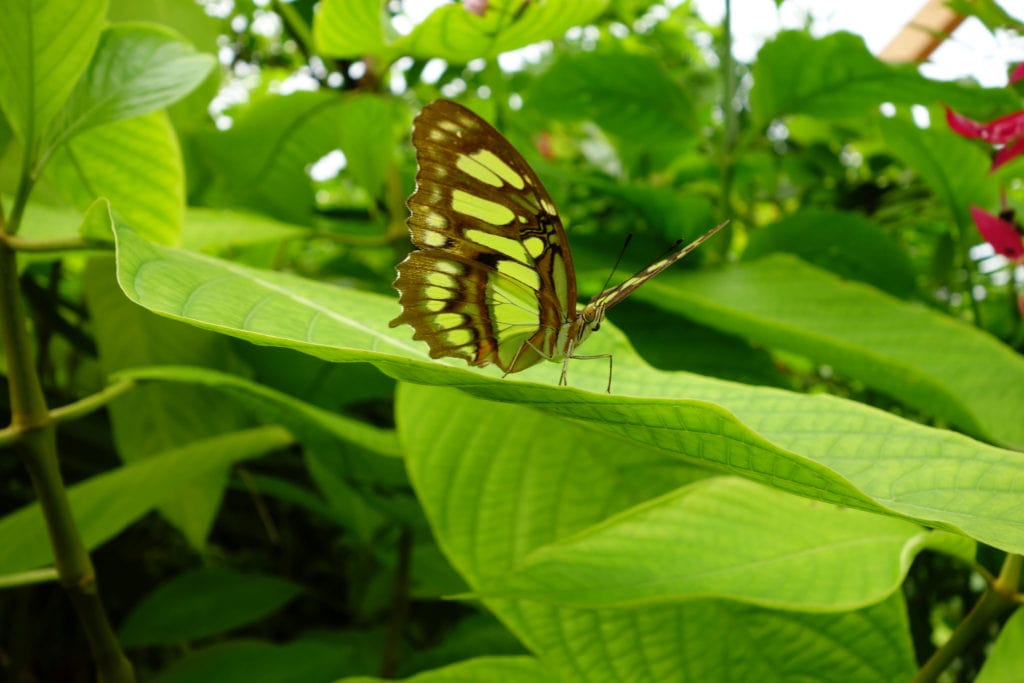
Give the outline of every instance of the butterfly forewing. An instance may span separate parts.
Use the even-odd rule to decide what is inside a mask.
[[[399,266],[396,284],[404,311],[390,325],[409,323],[415,330],[415,338],[428,342],[432,357],[456,356],[476,365],[494,364],[511,373],[554,355],[557,332],[569,316],[574,316],[576,293],[571,258],[561,223],[550,197],[520,154],[491,126],[466,108],[442,99],[425,107],[415,120],[413,138],[417,161],[416,190],[407,203],[411,212],[408,224],[416,250]]]

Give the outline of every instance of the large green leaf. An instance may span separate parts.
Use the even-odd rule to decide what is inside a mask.
[[[226,632],[257,621],[277,610],[300,593],[301,587],[293,582],[269,575],[237,572],[225,569],[208,568],[200,569],[177,576],[155,589],[136,605],[126,618],[119,631],[120,641],[127,647],[145,645],[182,643]]]
[[[402,385],[397,398],[396,417],[410,475],[442,549],[471,586],[484,594],[515,593],[516,599],[487,599],[485,604],[564,680],[621,681],[622,672],[644,671],[646,680],[834,680],[853,681],[898,680],[912,670],[912,655],[898,588],[900,569],[882,580],[883,566],[907,565],[903,543],[921,531],[904,522],[803,501],[732,479],[711,478],[686,486],[686,482],[710,474],[681,464],[672,456],[536,410],[476,400],[451,389]],[[798,611],[777,611],[720,598],[759,593],[764,602]],[[819,609],[843,610],[852,595],[882,603],[859,611],[822,614]],[[686,574],[694,579],[684,590],[656,593],[666,580]],[[688,508],[666,518],[664,502],[675,499]],[[899,539],[887,549],[873,543],[890,533]],[[811,614],[804,591],[822,598]],[[769,518],[751,528],[744,523],[763,513]],[[851,561],[850,553],[857,544],[863,554]],[[659,498],[682,483],[682,491]],[[621,600],[627,592],[644,600]]]
[[[310,442],[323,441],[343,441],[377,455],[393,458],[401,457],[401,451],[393,432],[315,406],[255,382],[227,373],[208,368],[192,366],[171,367],[132,367],[115,374],[116,379],[145,380],[186,385],[198,385],[214,389],[244,406],[263,421],[280,424],[300,438],[307,438]]]
[[[301,224],[310,222],[314,207],[314,189],[306,169],[329,152],[339,147],[339,114],[343,100],[328,92],[300,92],[284,97],[268,97],[260,100],[238,116],[233,126],[227,131],[206,133],[200,138],[206,155],[236,200],[286,221]]]
[[[108,197],[118,224],[129,226],[149,239],[163,243],[176,243],[182,227],[185,200],[184,168],[176,134],[165,113],[155,112],[141,117],[120,120],[86,130],[57,150],[47,169],[47,174],[59,191],[83,211],[99,196]]]
[[[752,232],[743,260],[753,260],[774,252],[782,252],[796,255],[806,262],[830,271],[843,278],[861,281],[901,298],[909,298],[916,290],[916,275],[909,257],[892,238],[874,223],[859,214],[837,211],[810,209],[792,214],[775,223],[764,226]]]
[[[557,683],[563,679],[549,673],[537,660],[526,657],[481,657],[450,665],[436,670],[425,672],[400,680],[410,683],[464,683],[472,681],[500,681],[504,683]],[[382,683],[386,680],[396,680],[360,676],[341,679],[335,683]]]
[[[1024,610],[1018,609],[1004,625],[994,646],[989,653],[984,665],[974,683],[1016,683],[1020,678],[1021,671],[1024,671]]]
[[[982,90],[925,79],[910,65],[894,66],[880,61],[868,51],[861,37],[841,32],[817,40],[803,32],[789,31],[780,33],[763,46],[753,68],[754,87],[751,93],[751,108],[758,125],[765,125],[774,118],[788,114],[806,114],[828,119],[840,119],[861,116],[877,109],[882,103],[931,105],[941,101],[958,110],[984,118],[1016,108],[1012,94],[1004,89]]]
[[[107,0],[8,0],[4,5],[0,22],[0,106],[15,133],[26,147],[33,148],[71,93],[79,77],[86,69],[100,36],[107,8]]]
[[[532,82],[527,94],[527,102],[547,116],[564,120],[591,119],[627,146],[634,146],[645,150],[690,138],[698,126],[692,98],[683,87],[668,74],[660,62],[653,57],[641,54],[585,52],[561,57],[543,74]]]
[[[314,16],[313,35],[317,51],[324,55],[346,58],[359,58],[367,56],[386,58],[391,52],[389,45],[398,35],[392,27],[382,0],[323,0]]]
[[[584,531],[533,551],[512,573],[486,582],[479,592],[488,597],[516,597],[581,607],[621,607],[709,597],[725,598],[773,608],[809,611],[846,611],[877,603],[898,591],[913,558],[923,547],[935,547],[959,554],[968,567],[974,556],[974,542],[945,532],[927,532],[907,521],[836,507],[782,493],[739,478],[717,477],[690,485],[630,509]],[[550,449],[573,453],[573,445],[548,438]],[[465,444],[446,442],[450,452],[464,454]],[[442,419],[446,436],[455,432]],[[551,438],[553,428],[539,432]],[[459,437],[478,438],[470,432]]]
[[[994,337],[967,324],[918,305],[903,302],[862,284],[843,280],[786,255],[779,254],[728,269],[665,274],[637,294],[712,326],[773,346],[797,352],[888,393],[930,415],[946,420],[985,439],[1013,447],[1024,447],[1024,423],[1018,418],[1024,408],[1024,359]]]
[[[59,125],[53,136],[57,142],[69,139],[82,130],[116,120],[136,117],[165,107],[181,98],[202,82],[216,63],[211,55],[200,54],[170,31],[159,26],[144,24],[122,24],[106,28],[90,64],[80,80],[59,120]]]
[[[253,640],[230,640],[192,651],[169,666],[153,679],[157,683],[207,683],[211,681],[244,681],[248,683],[309,683],[313,681],[325,681],[352,672],[365,672],[375,670],[377,663],[367,661],[369,654],[379,651],[379,644],[366,638],[350,637],[326,637],[322,635],[310,635],[288,643],[276,643]]]
[[[309,281],[285,274],[257,270],[148,243],[126,229],[118,229],[118,278],[127,296],[152,311],[257,343],[285,346],[333,361],[369,361],[395,377],[420,383],[456,384],[467,391],[498,400],[522,402],[586,422],[594,429],[665,449],[693,462],[703,463],[805,496],[874,511],[889,511],[931,525],[959,531],[1006,550],[1024,550],[1024,510],[1015,484],[1024,476],[1024,464],[1017,453],[996,448],[944,430],[926,427],[860,404],[828,396],[812,396],[730,383],[682,373],[658,372],[643,364],[611,327],[588,342],[588,352],[615,351],[615,396],[606,396],[607,364],[577,360],[570,369],[570,388],[557,387],[558,367],[546,363],[501,381],[498,368],[472,369],[455,360],[429,361],[424,346],[411,340],[411,333],[386,327],[398,308],[393,299]],[[941,343],[961,334],[963,326],[951,321],[939,325]],[[883,295],[859,285],[845,285],[843,289],[871,301]],[[996,342],[975,341],[978,333],[973,330],[964,338],[986,351],[999,348]],[[733,270],[699,275],[729,281]],[[789,271],[774,280],[789,281]],[[804,265],[819,279],[821,272]],[[799,262],[784,258],[786,267]]]
[[[172,498],[182,489],[233,463],[257,457],[290,444],[294,441],[289,433],[278,427],[262,427],[194,442],[143,461],[124,466],[69,487],[69,497],[75,519],[87,549],[95,548],[114,536],[151,509]],[[0,519],[0,572],[7,573],[32,569],[53,561],[42,514],[36,502]]]
[[[561,38],[569,28],[590,22],[599,16],[608,7],[608,0],[577,0],[573,2],[505,0],[492,0],[486,4],[483,16],[479,16],[460,3],[441,5],[409,34],[394,42],[395,52],[425,59],[437,57],[452,63],[465,63],[476,58],[488,58],[541,41]]]

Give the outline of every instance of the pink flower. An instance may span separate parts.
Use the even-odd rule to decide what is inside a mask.
[[[1009,84],[1012,84],[1024,78],[1024,61],[1011,72],[1009,79]]]
[[[1020,138],[1011,144],[1005,146],[994,155],[991,171],[995,170],[1012,159],[1024,153],[1024,138]]]
[[[947,107],[946,112],[947,122],[953,131],[965,137],[984,140],[994,144],[1003,144],[1016,141],[1024,135],[1024,111],[1020,111],[1007,115],[986,123],[979,123],[953,111]]]
[[[947,123],[953,131],[964,137],[983,140],[1003,147],[996,152],[990,171],[993,171],[1018,156],[1024,153],[1024,110],[1007,115],[986,123],[977,122],[946,107]]]
[[[483,17],[488,9],[488,0],[464,0],[463,5],[465,9],[469,12],[477,15]]]
[[[1024,262],[1024,242],[1020,231],[1016,225],[1002,216],[995,216],[976,206],[970,206],[970,212],[978,230],[987,242],[992,245],[996,252],[1012,260],[1019,262]]]

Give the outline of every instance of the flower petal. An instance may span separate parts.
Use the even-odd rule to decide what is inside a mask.
[[[1012,84],[1024,78],[1024,62],[1020,63],[1022,64],[1017,65],[1011,73],[1009,79],[1009,84]]]
[[[1012,223],[991,214],[973,205],[970,209],[971,216],[984,239],[992,245],[996,252],[1014,260],[1024,257],[1024,243],[1020,234]]]
[[[997,144],[1009,143],[1024,136],[1024,111],[1015,112],[986,123],[978,122],[955,112],[947,107],[946,112],[947,123],[953,131],[965,137],[980,139]]]
[[[993,163],[989,171],[993,171],[1014,158],[1024,153],[1024,138],[1020,138],[999,150],[994,156]]]

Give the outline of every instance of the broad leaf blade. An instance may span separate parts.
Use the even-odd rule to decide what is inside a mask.
[[[120,120],[86,130],[64,145],[57,151],[47,168],[48,177],[75,205],[84,211],[99,195],[109,199],[117,224],[127,225],[149,239],[163,243],[177,243],[182,226],[185,200],[184,166],[176,134],[165,112],[156,112],[141,117]]]
[[[861,608],[881,601],[897,592],[915,555],[932,542],[955,549],[968,567],[974,557],[974,542],[945,532],[927,532],[913,523],[794,497],[741,479],[718,477],[701,481],[635,507],[581,533],[532,552],[513,572],[485,585],[479,593],[489,597],[515,597],[581,607],[614,607],[655,604],[710,597],[724,598],[779,609],[834,612]]]
[[[145,645],[182,643],[226,632],[257,621],[275,611],[297,596],[302,590],[298,584],[274,576],[237,572],[225,569],[208,568],[196,570],[177,576],[155,589],[133,608],[120,628],[119,635],[122,644],[128,647]]]
[[[480,657],[422,673],[401,680],[410,683],[458,683],[472,681],[501,681],[505,683],[558,683],[563,680],[550,672],[536,659],[525,657]],[[341,678],[337,683],[382,683],[386,680],[394,680],[366,676]]]
[[[155,312],[258,343],[284,346],[337,362],[368,361],[395,377],[419,383],[452,384],[487,398],[528,403],[553,413],[585,421],[593,428],[666,449],[681,457],[812,498],[871,510],[893,512],[933,526],[959,531],[1006,550],[1024,550],[1024,514],[1016,482],[1024,476],[1024,467],[1017,453],[996,448],[947,431],[924,427],[864,405],[829,396],[812,396],[729,383],[682,373],[661,373],[642,364],[610,327],[587,343],[592,351],[616,351],[615,397],[606,395],[607,365],[577,361],[570,371],[570,383],[593,390],[557,387],[558,367],[547,363],[501,381],[496,369],[473,370],[457,362],[428,361],[424,347],[386,325],[396,311],[394,299],[250,268],[151,244],[126,230],[118,229],[118,279],[127,296]]]
[[[294,439],[280,427],[263,427],[195,442],[144,461],[122,467],[70,487],[69,496],[74,515],[87,549],[95,548],[121,531],[144,514],[172,497],[183,488],[235,462],[260,456],[291,444]],[[52,561],[52,554],[39,504],[32,504],[0,519],[0,536],[5,540],[0,546],[0,572],[7,573],[32,569]]]
[[[412,480],[443,550],[471,587],[485,591],[515,577],[517,568],[564,539],[568,543],[603,520],[708,473],[683,466],[662,450],[643,448],[572,421],[561,421],[542,411],[469,399],[452,390],[404,385],[399,390],[396,416]],[[914,669],[909,639],[892,636],[907,629],[900,596],[896,595],[866,610],[827,615],[770,610],[725,600],[695,599],[680,603],[664,601],[632,606],[583,607],[524,598],[485,600],[488,607],[565,680],[621,681],[621,669],[647,671],[651,680],[672,680],[687,671],[686,680],[817,680],[835,676],[844,681],[898,680]],[[722,549],[744,535],[743,526],[729,525],[730,535],[721,540]],[[686,544],[682,531],[663,535],[661,545]],[[621,575],[634,572],[625,557],[607,567]],[[561,579],[571,581],[578,566],[566,564]],[[830,579],[837,581],[849,565],[842,565]],[[771,574],[774,568],[762,564],[761,571]],[[549,579],[560,571],[553,566]]]
[[[992,114],[1014,109],[1013,94],[1004,89],[980,90],[924,79],[911,65],[893,66],[880,61],[868,51],[861,37],[841,32],[816,40],[804,32],[786,31],[777,35],[760,50],[753,71],[754,87],[751,93],[751,108],[758,125],[766,125],[774,118],[789,114],[806,114],[832,120],[866,115],[883,103],[931,105],[943,101],[958,110],[973,113],[984,118],[983,111]]]
[[[770,346],[797,352],[891,395],[924,412],[949,421],[963,429],[991,441],[1014,447],[1024,446],[1024,422],[1018,419],[1024,407],[1024,358],[983,331],[920,306],[909,304],[858,283],[845,281],[785,255],[775,255],[724,270],[666,274],[637,292],[637,296],[659,301],[662,305],[712,326]]]
[[[204,80],[216,63],[212,56],[198,53],[169,30],[150,24],[120,24],[107,28],[102,35],[92,61],[80,80],[60,120],[60,126],[53,137],[66,141],[82,130],[121,119],[137,117],[168,106],[184,96]]]
[[[0,23],[0,104],[13,130],[26,148],[32,149],[70,95],[79,77],[85,70],[99,39],[107,9],[107,0],[8,0],[3,9],[3,19]]]
[[[559,39],[571,27],[590,22],[602,13],[608,5],[608,0],[578,0],[574,2],[524,2],[520,0],[493,0],[487,4],[483,17],[473,13],[461,4],[449,4],[438,7],[408,35],[396,41],[394,47],[396,53],[427,59],[437,57],[456,64],[465,63],[473,59],[493,57],[501,53],[545,40]]]

